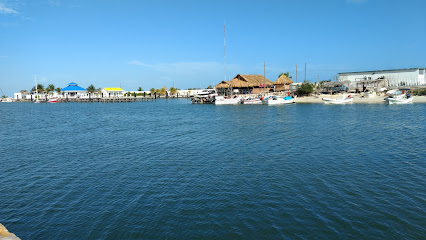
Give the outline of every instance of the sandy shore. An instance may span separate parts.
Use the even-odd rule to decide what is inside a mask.
[[[353,103],[364,104],[384,104],[387,102],[383,100],[386,96],[364,97],[359,96],[361,95],[355,94],[350,94],[354,97]],[[323,103],[322,98],[339,98],[343,95],[318,95],[320,96],[300,97],[296,97],[295,99],[295,103],[318,103],[322,104]],[[413,103],[426,103],[426,96],[414,96]]]

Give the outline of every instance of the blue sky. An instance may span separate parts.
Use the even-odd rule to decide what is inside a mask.
[[[226,57],[227,81],[238,74],[263,74],[263,66],[266,61],[266,77],[272,81],[276,80],[279,73],[289,71],[295,81],[297,63],[298,69],[298,81],[304,81],[304,64],[307,63],[307,79],[313,81],[333,78],[340,72],[417,67],[426,67],[426,0],[354,0],[234,1],[172,1],[160,0],[154,1],[132,0],[125,1],[113,0],[0,0],[0,88],[9,96],[22,89],[32,89],[36,72],[38,82],[46,85],[52,83],[61,88],[73,81],[84,87],[94,83],[95,87],[121,87],[126,90],[135,90],[140,86],[145,90],[173,85],[178,88],[206,87],[224,80],[224,23],[226,23]]]

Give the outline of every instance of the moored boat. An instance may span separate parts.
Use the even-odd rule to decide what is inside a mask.
[[[269,96],[262,100],[262,103],[266,105],[273,105],[286,104],[293,103],[295,102],[293,98],[289,96],[285,97],[279,96]]]
[[[59,99],[55,97],[53,98],[49,98],[48,102],[51,103],[55,103],[59,102]]]
[[[394,96],[390,96],[386,98],[385,99],[388,104],[405,104],[412,103],[413,99],[410,94],[401,94],[403,95]]]
[[[349,96],[345,97],[347,96],[343,96],[340,98],[335,99],[329,98],[322,98],[323,103],[326,104],[341,104],[352,103],[353,101],[353,99],[350,94]]]
[[[0,102],[13,102],[12,98],[2,98],[1,100],[0,98]]]
[[[232,98],[225,98],[222,96],[219,96],[215,97],[215,99],[214,103],[217,105],[235,105],[240,103],[240,98],[236,97]]]
[[[241,101],[242,104],[262,104],[262,100],[259,98],[248,98],[246,99],[242,98]]]

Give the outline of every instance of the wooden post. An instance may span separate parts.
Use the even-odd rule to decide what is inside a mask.
[[[296,84],[298,82],[297,69],[297,63],[296,66]]]

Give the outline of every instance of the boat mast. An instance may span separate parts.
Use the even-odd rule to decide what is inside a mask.
[[[38,91],[36,77],[36,73],[35,75],[35,81],[36,95],[36,99],[38,96]]]
[[[265,81],[266,83],[265,78],[266,78],[265,75],[265,66],[266,64],[264,60],[264,85],[263,83],[264,91],[265,92],[267,92],[265,91],[266,89],[266,88]],[[265,93],[265,97],[266,95],[266,93]]]
[[[226,23],[224,23],[224,81],[225,83],[227,78],[226,71]],[[231,87],[229,83],[228,88],[229,89]],[[231,96],[232,94],[232,87],[231,89]],[[225,94],[224,94],[225,96],[227,95]]]

